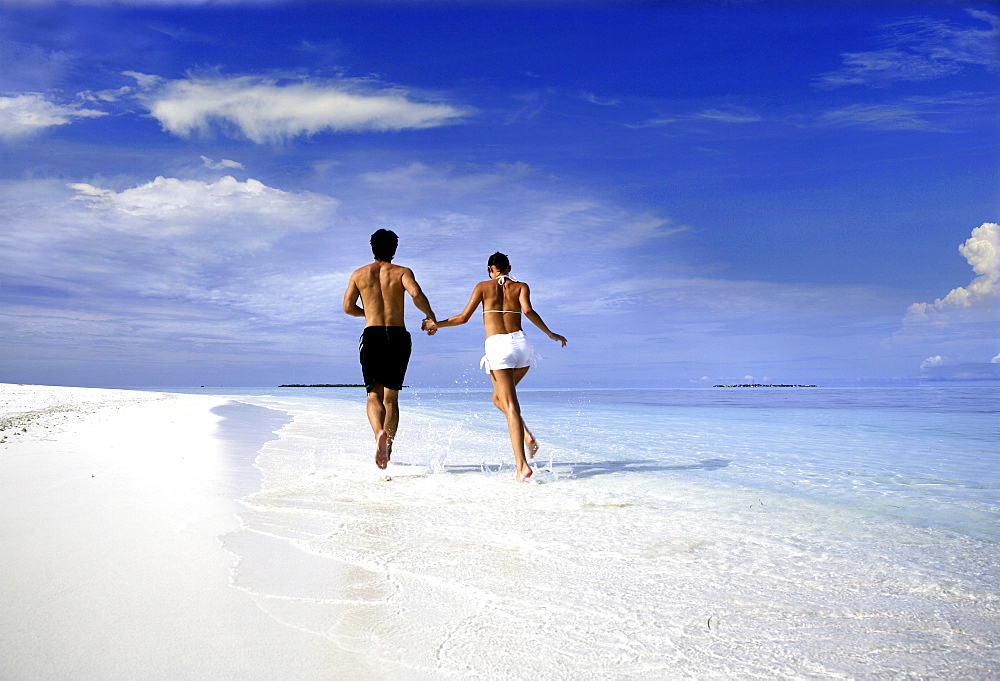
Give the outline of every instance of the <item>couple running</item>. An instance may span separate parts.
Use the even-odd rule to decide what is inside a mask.
[[[525,454],[533,458],[538,448],[537,442],[522,420],[515,388],[534,362],[535,354],[521,327],[522,317],[527,317],[551,339],[566,345],[568,339],[550,331],[530,303],[530,293],[527,284],[515,281],[509,274],[511,267],[506,255],[496,252],[488,260],[489,280],[478,283],[462,313],[438,322],[411,270],[391,263],[398,244],[397,235],[381,228],[371,236],[371,246],[375,261],[356,270],[351,276],[344,298],[343,309],[349,315],[365,318],[366,326],[360,340],[360,359],[367,395],[367,415],[376,440],[376,465],[385,470],[391,456],[393,440],[398,426],[398,393],[401,389],[411,350],[411,338],[404,325],[404,292],[411,296],[415,305],[425,314],[421,329],[433,336],[438,329],[466,323],[481,303],[486,334],[486,353],[480,365],[490,374],[493,385],[492,402],[506,417],[516,464],[516,480],[523,481],[533,475]]]

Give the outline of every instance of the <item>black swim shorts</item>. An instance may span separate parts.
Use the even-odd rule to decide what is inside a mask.
[[[364,381],[367,392],[372,392],[377,384],[393,390],[401,390],[411,351],[411,337],[405,327],[393,327],[374,326],[365,328],[360,340],[359,351]]]

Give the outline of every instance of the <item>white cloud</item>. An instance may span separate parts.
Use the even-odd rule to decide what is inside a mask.
[[[950,312],[967,310],[971,308],[981,308],[995,317],[998,298],[998,280],[1000,280],[1000,225],[993,223],[984,223],[972,231],[971,235],[958,249],[968,262],[977,276],[968,286],[954,288],[945,297],[937,299],[932,303],[913,303],[907,310],[907,320],[912,321],[931,319],[946,322]]]
[[[166,131],[182,137],[208,133],[214,127],[226,134],[244,137],[256,143],[279,142],[291,137],[329,132],[390,131],[436,127],[456,122],[470,111],[443,103],[414,101],[406,90],[398,88],[376,88],[354,81],[280,83],[274,80],[250,76],[228,78],[218,77],[199,77],[165,82],[145,81],[150,89],[142,98],[151,113]],[[142,74],[131,74],[143,84]]]
[[[229,175],[213,183],[160,177],[146,184],[116,192],[85,183],[70,184],[78,198],[93,210],[101,213],[101,220],[110,228],[155,240],[189,237],[197,237],[189,246],[201,250],[207,245],[237,252],[261,249],[287,233],[319,231],[328,226],[337,203],[335,199],[306,192],[292,193],[269,187],[252,178],[241,183]]]
[[[84,108],[60,105],[50,101],[40,94],[29,93],[12,96],[0,96],[0,139],[12,140],[28,137],[49,128],[66,124],[77,118],[91,118],[107,115],[103,112]]]
[[[148,89],[157,87],[163,84],[165,80],[159,76],[140,73],[141,72],[129,71],[125,71],[121,74],[130,77],[136,80],[138,87],[142,89]]]
[[[929,357],[922,362],[919,369],[926,369],[934,367],[941,367],[944,363],[944,359],[940,354],[935,356]]]
[[[233,160],[225,159],[215,162],[214,160],[202,155],[200,157],[205,167],[215,170],[226,169],[245,169],[243,164]]]
[[[331,317],[338,309],[345,274],[323,266],[345,248],[332,224],[337,201],[329,197],[305,192],[288,193],[251,180],[242,183],[228,177],[213,183],[165,178],[120,191],[84,183],[68,186],[51,182],[0,183],[0,250],[6,253],[0,286],[19,292],[2,313],[19,310],[16,327],[25,340],[42,327],[54,338],[75,333],[58,319],[66,312],[89,319],[87,338],[95,345],[103,334],[107,343],[116,343],[120,332],[164,339],[182,331],[186,337],[209,327],[235,340],[275,332],[269,324],[291,321],[309,323]],[[308,233],[311,241],[302,251],[281,244],[282,236]],[[234,325],[224,331],[219,324],[224,317]],[[101,319],[115,320],[99,329]]]
[[[79,97],[86,101],[97,102],[116,102],[120,100],[124,97],[134,92],[134,88],[128,86],[124,86],[116,89],[109,89],[93,92],[88,92],[80,93]]]
[[[995,68],[997,62],[998,16],[985,11],[969,10],[969,15],[978,21],[989,24],[988,28],[977,26],[960,26],[949,22],[919,17],[886,26],[887,32],[881,40],[888,45],[882,49],[842,54],[844,66],[840,69],[820,75],[813,83],[817,88],[830,89],[853,85],[883,87],[896,82],[915,82],[939,78],[957,73],[967,66],[972,65]]]

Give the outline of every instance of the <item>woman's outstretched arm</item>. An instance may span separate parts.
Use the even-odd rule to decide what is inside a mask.
[[[425,320],[422,329],[428,331],[446,327],[462,325],[468,321],[477,308],[482,303],[483,297],[481,285],[477,285],[473,290],[469,301],[463,310],[458,314],[444,320],[433,322],[429,320]]]
[[[521,309],[524,315],[551,339],[555,341],[560,342],[562,346],[566,345],[568,341],[565,337],[555,333],[550,330],[537,312],[533,310],[530,300],[530,291],[527,284],[522,284],[519,299]]]

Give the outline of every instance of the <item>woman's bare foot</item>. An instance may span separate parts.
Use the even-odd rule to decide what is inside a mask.
[[[539,446],[536,439],[529,433],[525,440],[525,444],[527,445],[528,454],[529,458],[534,458],[539,448]]]
[[[533,469],[529,466],[525,466],[525,471],[521,472],[519,471],[517,475],[517,482],[524,482],[533,475]]]
[[[386,469],[390,459],[390,455],[388,441],[388,435],[385,430],[381,430],[376,437],[377,449],[375,457],[376,465],[381,469]]]

